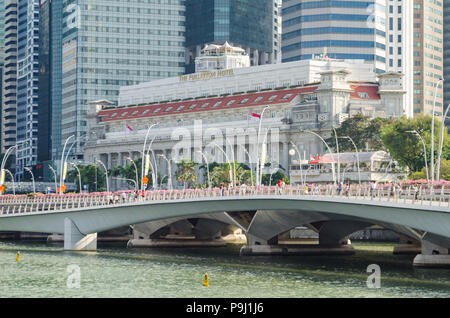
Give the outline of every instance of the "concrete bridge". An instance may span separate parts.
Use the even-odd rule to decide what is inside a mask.
[[[322,253],[332,253],[338,249],[350,249],[346,239],[349,234],[373,225],[379,225],[396,232],[407,238],[421,242],[421,253],[414,258],[414,266],[450,266],[450,196],[444,188],[423,188],[416,194],[409,188],[400,196],[385,188],[372,191],[367,187],[354,186],[345,194],[338,194],[333,186],[320,186],[307,192],[301,187],[287,187],[281,191],[276,187],[250,188],[243,192],[238,188],[223,190],[218,189],[159,191],[147,191],[137,199],[126,197],[115,202],[109,194],[79,195],[48,195],[35,197],[17,196],[5,196],[0,198],[0,231],[15,231],[57,233],[64,235],[64,250],[95,250],[97,245],[97,233],[123,226],[151,222],[154,231],[179,220],[194,218],[201,220],[212,233],[225,224],[241,228],[246,234],[248,243],[243,249],[243,253],[283,252],[283,247],[277,244],[277,235],[298,226],[306,225],[319,233],[319,248]],[[241,216],[247,212],[247,221]]]

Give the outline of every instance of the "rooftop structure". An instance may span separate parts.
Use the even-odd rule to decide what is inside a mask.
[[[235,47],[231,46],[227,41],[222,45],[210,44],[205,46],[200,55],[195,60],[195,66],[196,72],[212,71],[217,70],[232,69],[246,67],[250,67],[250,59],[248,55],[245,50],[239,47]]]

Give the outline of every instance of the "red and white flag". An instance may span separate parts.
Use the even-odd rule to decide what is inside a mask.
[[[126,125],[126,128],[131,132],[135,131],[128,125]]]
[[[318,155],[315,157],[311,155],[310,158],[309,162],[307,163],[312,164],[314,164],[319,163],[319,159],[320,159],[319,155]]]
[[[261,115],[254,113],[250,113],[252,117],[254,117],[260,119],[261,117]]]

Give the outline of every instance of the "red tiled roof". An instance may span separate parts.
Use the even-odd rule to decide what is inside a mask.
[[[277,104],[290,103],[297,95],[311,93],[315,91],[318,86],[310,86],[283,90],[276,90],[238,95],[231,95],[224,97],[209,98],[171,103],[147,105],[111,109],[99,111],[98,115],[104,122],[120,120],[126,120],[177,114],[191,113],[204,111],[229,109]],[[352,85],[349,87],[353,90],[350,94],[352,99],[365,100],[379,100],[378,89],[378,85]]]
[[[380,100],[380,97],[378,93],[378,85],[351,85],[350,88],[354,91],[350,93],[350,95],[352,99],[363,100]]]
[[[238,95],[232,95],[224,97],[220,97],[183,101],[172,103],[148,105],[103,110],[98,113],[98,116],[101,117],[103,122],[119,120],[127,120],[140,118],[161,116],[165,115],[189,113],[204,111],[229,109],[286,103],[290,103],[298,94],[302,94],[314,92],[318,86],[310,86],[292,89],[278,90]]]

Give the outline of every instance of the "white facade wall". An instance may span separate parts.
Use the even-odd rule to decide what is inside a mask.
[[[194,75],[187,75],[187,81],[182,81],[179,76],[120,88],[119,100],[118,105],[122,106],[173,100],[205,96],[227,94],[272,88],[293,86],[320,82],[320,74],[325,71],[347,69],[350,73],[348,79],[350,81],[377,82],[373,64],[356,60],[333,60],[321,59],[300,61],[278,64],[271,64],[231,70],[231,75],[200,80],[189,80]],[[231,82],[230,77],[234,78]]]

